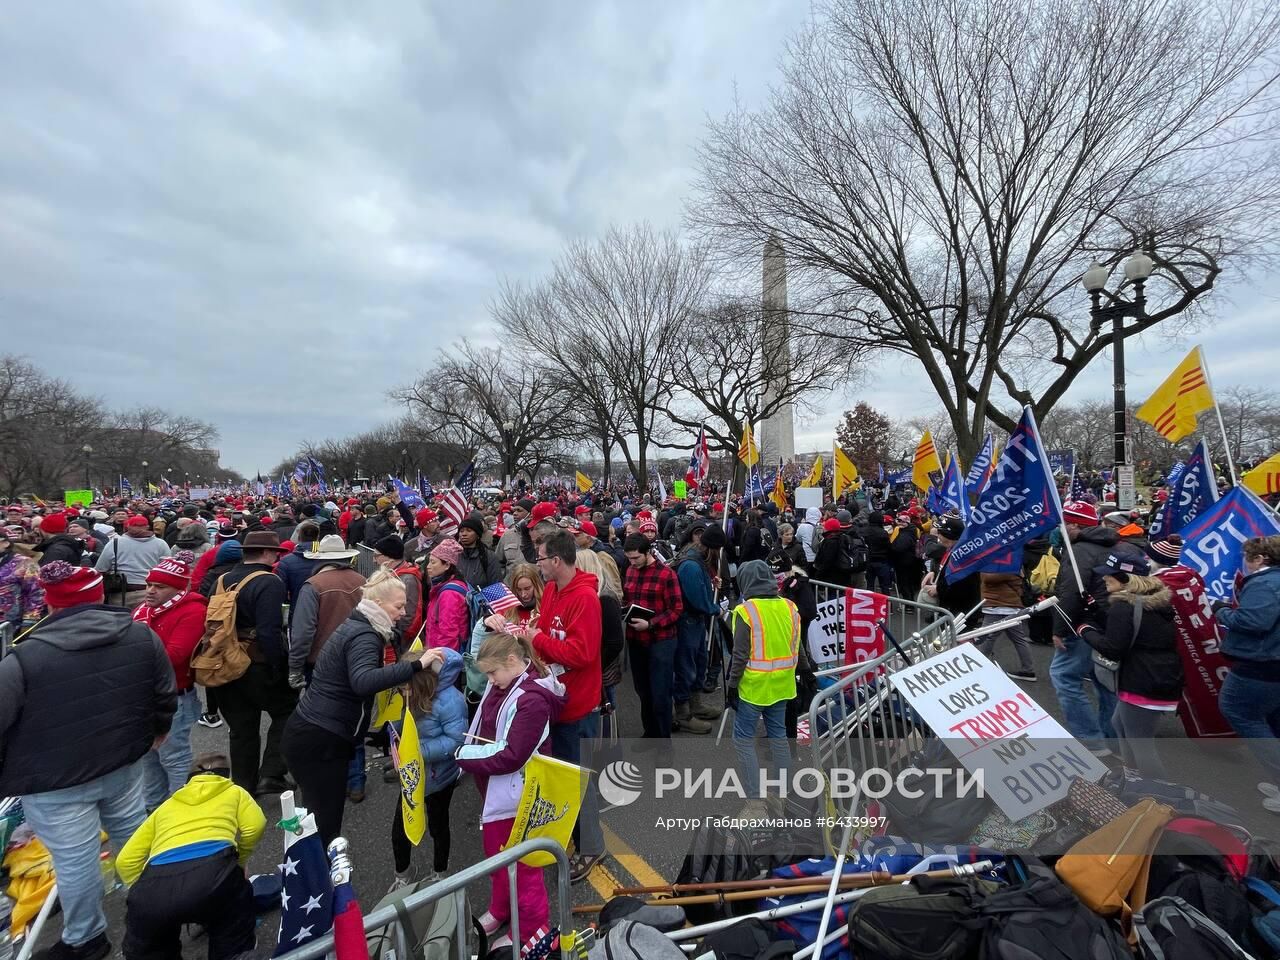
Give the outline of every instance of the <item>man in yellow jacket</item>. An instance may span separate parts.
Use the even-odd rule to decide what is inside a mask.
[[[119,853],[116,863],[120,877],[129,887],[123,950],[126,960],[169,960],[180,955],[180,931],[184,923],[198,923],[207,931],[209,960],[224,960],[255,948],[255,916],[251,886],[243,868],[266,829],[265,815],[251,796],[230,780],[230,761],[222,754],[209,754],[196,759],[191,779],[148,817]]]
[[[742,565],[737,572],[737,582],[744,601],[734,609],[732,618],[734,646],[728,681],[728,698],[735,711],[733,735],[743,787],[749,799],[762,799],[755,740],[758,723],[763,719],[775,774],[790,771],[790,759],[785,720],[787,703],[797,696],[796,674],[800,653],[800,619],[795,603],[780,596],[774,572],[765,561],[753,560]]]

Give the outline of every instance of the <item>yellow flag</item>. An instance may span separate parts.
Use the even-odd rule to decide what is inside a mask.
[[[750,422],[744,423],[744,432],[739,446],[738,457],[747,467],[755,466],[759,459],[759,451],[755,440]]]
[[[1196,346],[1142,406],[1135,412],[1137,418],[1152,425],[1169,442],[1176,442],[1196,431],[1198,414],[1212,408],[1215,402],[1209,384],[1201,348]]]
[[[774,486],[769,495],[769,499],[777,506],[780,512],[786,511],[788,505],[783,477],[782,462],[780,458],[777,472],[775,476]]]
[[[404,712],[402,730],[394,757],[400,781],[401,809],[405,833],[412,844],[418,845],[425,834],[427,824],[425,806],[425,771],[416,724],[406,705]]]
[[[833,449],[833,499],[837,499],[852,485],[858,476],[856,467],[840,447],[836,444]]]
[[[380,729],[385,723],[393,722],[401,717],[405,709],[405,704],[403,696],[398,689],[394,689],[381,691],[374,696],[373,716],[369,728],[373,730]]]
[[[1242,484],[1261,496],[1280,493],[1280,453],[1276,453],[1256,467],[1243,474],[1241,480]]]
[[[931,433],[926,430],[923,435],[914,454],[913,471],[912,476],[914,485],[922,490],[927,490],[933,485],[929,474],[942,472],[942,466]]]
[[[535,752],[524,768],[524,787],[510,835],[504,849],[515,846],[526,840],[541,837],[553,839],[567,849],[570,843],[573,827],[577,820],[588,781],[588,773],[585,769]],[[537,852],[521,859],[522,863],[534,867],[548,866],[555,862],[550,853]]]
[[[586,475],[580,471],[576,471],[576,479],[577,487],[579,492],[586,492],[592,489],[594,485],[592,480]]]
[[[821,486],[821,482],[824,466],[823,456],[819,454],[815,460],[811,469],[801,486],[808,487],[816,487]]]

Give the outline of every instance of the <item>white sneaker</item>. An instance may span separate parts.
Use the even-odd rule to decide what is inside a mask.
[[[1280,786],[1269,782],[1259,782],[1257,785],[1258,790],[1267,798],[1280,798]]]
[[[1262,806],[1270,812],[1280,814],[1280,797],[1267,797],[1262,802]]]
[[[397,890],[414,884],[418,882],[418,877],[417,872],[412,866],[406,872],[397,872],[394,879],[387,892],[389,894]]]
[[[497,950],[510,950],[512,943],[512,939],[509,933],[505,933],[488,945],[490,953]]]
[[[505,921],[500,920],[492,915],[490,911],[486,911],[478,918],[478,922],[487,937],[491,937],[506,925]]]

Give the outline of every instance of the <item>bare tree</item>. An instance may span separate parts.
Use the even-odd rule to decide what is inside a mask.
[[[824,306],[792,318],[851,342],[914,355],[943,405],[965,460],[975,453],[989,419],[1009,431],[1013,406],[1031,402],[1043,418],[1085,367],[1112,343],[1112,331],[1091,326],[1078,278],[1093,259],[1112,266],[1138,246],[1154,258],[1155,272],[1147,284],[1148,314],[1121,334],[1132,337],[1191,309],[1235,258],[1270,250],[1280,189],[1274,135],[1280,6],[1232,0],[1208,4],[1191,0],[982,0],[936,4],[928,0],[830,0],[788,49],[783,82],[765,111],[739,109],[710,127],[690,223],[728,257],[744,259],[775,235],[786,249],[793,276],[809,282]]]
[[[1251,460],[1264,458],[1280,450],[1280,399],[1274,389],[1240,386],[1222,390],[1219,400],[1233,459],[1238,464]]]
[[[103,426],[104,412],[96,400],[78,393],[69,382],[49,377],[25,359],[11,355],[0,356],[0,486],[9,497],[29,493],[58,494],[67,482],[82,483],[81,471],[93,465],[81,448],[86,444],[94,447]]]
[[[636,482],[648,484],[648,448],[663,442],[670,425],[664,412],[675,387],[665,377],[686,337],[710,279],[701,248],[684,248],[673,233],[658,233],[645,223],[626,229],[612,228],[597,243],[571,243],[546,282],[528,291],[509,286],[494,305],[494,317],[523,352],[541,358],[573,391],[573,406],[586,410],[598,426],[607,418],[608,438],[621,452]]]

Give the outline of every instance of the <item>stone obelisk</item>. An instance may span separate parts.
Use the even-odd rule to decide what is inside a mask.
[[[763,259],[762,313],[762,342],[766,373],[765,400],[766,408],[773,406],[773,400],[786,389],[792,363],[790,348],[786,264],[784,251],[776,237],[771,237],[765,244]],[[761,453],[764,471],[775,468],[780,458],[789,462],[794,456],[794,412],[792,403],[788,402],[778,408],[761,426]]]

